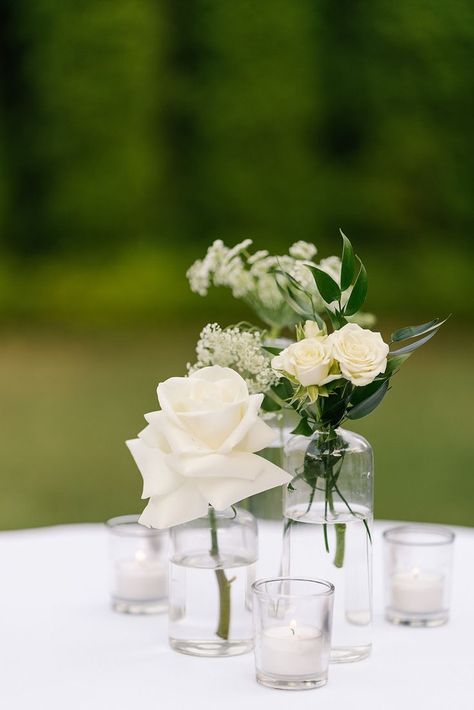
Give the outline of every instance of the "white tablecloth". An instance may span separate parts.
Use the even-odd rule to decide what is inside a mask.
[[[300,692],[277,691],[259,686],[255,681],[253,654],[223,659],[194,658],[173,652],[167,645],[167,616],[138,617],[114,613],[108,606],[106,533],[101,525],[78,525],[0,533],[1,586],[0,687],[0,709],[5,710],[128,710],[138,707],[156,710],[283,708],[378,710],[413,708],[470,710],[474,709],[474,529],[453,528],[456,532],[452,617],[448,625],[434,629],[412,629],[393,626],[383,621],[381,546],[381,530],[389,524],[377,522],[374,540],[375,625],[373,655],[367,660],[354,664],[331,665],[328,685],[320,689]],[[260,525],[260,576],[273,575],[278,568],[280,533],[279,525],[268,523]]]

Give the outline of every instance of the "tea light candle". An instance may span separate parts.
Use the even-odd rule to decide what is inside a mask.
[[[311,626],[298,626],[293,620],[288,626],[269,627],[262,631],[258,640],[259,667],[262,672],[276,676],[286,676],[294,678],[300,676],[314,676],[323,671],[322,655],[323,651],[323,638],[320,630]]]
[[[138,550],[135,554],[135,559],[116,562],[115,594],[118,598],[136,601],[142,601],[159,599],[167,596],[167,573],[162,563],[156,561],[148,558],[142,550]]]
[[[399,611],[410,613],[430,613],[439,611],[443,609],[444,578],[441,575],[420,571],[418,567],[406,572],[397,572],[392,576],[391,593],[391,603],[393,608]]]

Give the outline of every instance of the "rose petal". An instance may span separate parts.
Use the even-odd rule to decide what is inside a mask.
[[[258,452],[269,446],[275,441],[278,435],[274,429],[273,429],[258,416],[256,419],[240,442],[236,445],[236,449],[240,451],[254,452]]]
[[[246,403],[242,401],[213,412],[182,413],[178,415],[181,427],[213,450],[219,449],[237,428],[244,416],[246,409]]]
[[[166,441],[170,451],[177,454],[186,453],[191,453],[202,454],[200,453],[211,451],[212,449],[195,436],[181,427],[178,420],[178,425],[174,420],[169,418],[164,412],[153,412],[145,414],[145,418],[155,430],[159,431]]]
[[[154,448],[160,448],[163,452],[170,453],[170,448],[166,439],[162,432],[159,428],[148,425],[138,434],[138,438],[140,438],[145,445]],[[151,414],[161,415],[161,412],[156,412]],[[145,415],[146,420],[149,415]]]
[[[194,456],[196,455],[175,457],[175,468],[181,475],[187,478],[234,478],[248,480],[252,481],[258,476],[262,468],[262,457],[256,457],[253,453],[237,452],[233,452],[229,454],[222,454],[216,453],[200,456]]]
[[[208,502],[196,486],[185,483],[181,487],[167,495],[156,497],[152,497],[139,519],[139,523],[149,527],[163,529],[187,522],[203,516],[207,514],[208,506]]]
[[[200,479],[196,482],[202,493],[217,510],[222,510],[239,501],[247,497],[275,487],[287,484],[292,480],[292,477],[281,469],[270,462],[255,454],[250,455],[255,459],[261,459],[255,463],[258,468],[258,473],[254,481],[232,478],[206,479]]]
[[[261,427],[257,428],[252,440],[249,439],[249,444],[256,448],[250,448],[243,443],[243,439],[246,438],[250,431],[256,424],[259,418],[260,407],[263,400],[263,394],[249,395],[248,401],[248,405],[239,423],[222,444],[219,449],[220,452],[224,453],[236,448],[240,450],[255,451],[259,451],[273,441],[275,437],[269,440],[270,433]]]
[[[166,494],[180,486],[183,479],[168,466],[169,456],[160,449],[148,446],[140,439],[136,438],[125,442],[129,449],[142,476],[144,484],[142,498],[146,498],[153,496]]]

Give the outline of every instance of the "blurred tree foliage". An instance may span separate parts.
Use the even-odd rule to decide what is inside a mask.
[[[371,288],[386,310],[408,309],[411,304],[442,314],[451,309],[469,318],[472,283],[470,276],[473,157],[470,143],[473,103],[471,59],[474,35],[474,6],[467,0],[339,0],[260,0],[103,0],[3,0],[0,11],[0,160],[0,307],[3,317],[75,317],[113,319],[156,318],[157,309],[182,313],[197,298],[188,295],[183,269],[218,235],[231,243],[248,235],[278,251],[297,239],[315,240],[326,253],[336,251],[337,227],[342,225],[371,267]]]

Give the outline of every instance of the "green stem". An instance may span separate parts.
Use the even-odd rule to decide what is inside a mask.
[[[326,467],[326,496],[325,517],[327,517],[327,505],[333,515],[335,511],[333,499],[333,490],[339,492],[337,486],[337,475],[334,474],[334,465],[331,461],[333,451],[328,451]],[[345,549],[346,523],[335,523],[336,547],[333,562],[334,566],[338,568],[342,568],[344,563]],[[327,538],[327,527],[325,523],[323,527],[326,551],[329,552],[329,548]],[[332,432],[329,429],[327,441],[328,446],[331,446],[330,442],[333,440]]]
[[[218,585],[219,593],[219,610],[218,623],[216,631],[216,635],[224,640],[228,640],[230,627],[231,603],[231,585],[235,578],[228,580],[223,569],[215,569],[215,573]],[[214,509],[211,505],[208,510],[208,514],[211,536],[211,547],[210,554],[218,563],[219,559],[219,553],[216,518]]]
[[[338,568],[342,568],[344,563],[345,549],[345,545],[346,523],[335,523],[336,543],[336,549],[334,558],[333,562],[334,566]]]
[[[273,340],[278,338],[281,330],[279,326],[273,325],[272,325],[269,332],[269,339]]]

